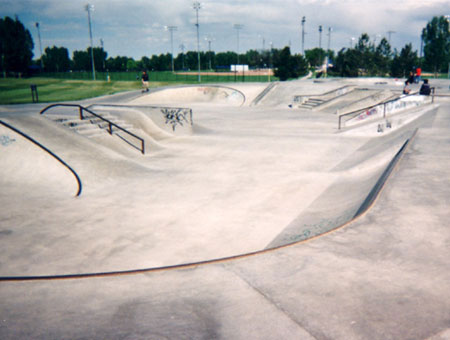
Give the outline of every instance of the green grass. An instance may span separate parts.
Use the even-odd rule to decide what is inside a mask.
[[[109,82],[103,81],[81,80],[69,80],[49,78],[29,78],[25,79],[8,78],[4,79],[0,79],[0,105],[11,104],[23,104],[32,102],[31,90],[30,85],[33,84],[37,85],[37,90],[39,98],[39,102],[54,102],[78,100],[127,91],[141,89],[141,85],[140,81],[113,81]],[[165,83],[153,82],[149,86],[156,87],[166,85]]]
[[[124,72],[110,73],[111,81],[109,82],[105,81],[106,77],[106,73],[97,73],[97,81],[90,80],[91,73],[87,72],[62,72],[53,74],[46,74],[42,77],[36,77],[20,79],[14,78],[0,78],[0,105],[32,103],[31,89],[29,85],[33,84],[37,85],[37,89],[39,102],[56,102],[80,100],[90,98],[122,92],[141,89],[141,85],[139,74],[135,72]],[[174,74],[170,72],[150,72],[150,87],[158,87],[170,84],[198,84],[198,78],[197,74],[193,72],[188,74]],[[225,76],[219,73],[216,75],[202,75],[202,83],[214,82],[219,83],[228,83],[238,81],[267,81],[267,76],[247,76],[243,77]],[[272,76],[272,81],[277,79]]]

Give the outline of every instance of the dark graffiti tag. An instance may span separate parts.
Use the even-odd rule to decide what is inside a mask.
[[[175,131],[176,126],[179,125],[183,126],[183,122],[189,123],[188,119],[186,117],[187,112],[183,109],[179,108],[180,109],[171,109],[163,108],[165,109],[161,109],[161,111],[166,119],[165,124],[171,124],[172,126],[173,131]]]
[[[16,141],[15,139],[8,137],[10,136],[4,135],[0,135],[0,144],[3,146],[7,146],[11,144]]]

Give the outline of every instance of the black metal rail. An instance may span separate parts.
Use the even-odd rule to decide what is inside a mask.
[[[81,195],[82,189],[82,184],[80,179],[76,172],[64,161],[54,153],[50,150],[34,139],[6,122],[0,120],[0,124],[10,129],[19,134],[41,148],[52,156],[56,159],[71,171],[71,172],[75,177],[78,185],[78,189],[76,195],[75,194],[76,197]]]
[[[85,107],[81,105],[77,104],[68,104],[59,103],[55,104],[51,104],[39,112],[42,114],[50,109],[54,107],[78,107],[79,110],[80,120],[87,118],[83,114],[84,111],[101,120],[102,120],[108,124],[108,131],[111,136],[113,132],[113,127],[135,138],[141,142],[141,147],[140,149],[142,154],[145,154],[145,143],[144,139],[132,133],[118,125],[99,115]]]

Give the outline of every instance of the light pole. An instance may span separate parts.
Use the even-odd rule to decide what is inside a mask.
[[[391,35],[397,32],[391,30],[387,32],[388,36],[388,42],[390,46],[391,44]]]
[[[350,40],[350,47],[353,48],[353,42],[355,41],[355,37],[351,37]]]
[[[234,24],[234,29],[236,29],[237,33],[237,64],[239,64],[239,32],[244,26],[240,24]]]
[[[86,12],[87,10],[88,15],[89,33],[90,37],[91,53],[91,59],[93,76],[93,80],[96,80],[95,69],[94,61],[93,44],[92,34],[91,19],[90,11],[93,10],[94,10],[94,6],[89,4],[86,4],[85,7]]]
[[[236,29],[237,35],[237,63],[235,67],[235,82],[236,80],[238,70],[239,60],[239,32],[243,27],[243,25],[239,24],[235,24],[234,23],[233,28]]]
[[[39,24],[37,21],[35,24],[37,29],[39,42],[40,56],[41,70],[43,70],[44,66],[43,64],[42,53],[41,38]]]
[[[166,26],[166,29],[170,31],[171,47],[171,56],[172,72],[174,72],[174,65],[173,48],[173,31],[176,31],[177,29],[177,27],[175,26]]]
[[[327,50],[330,51],[330,47],[331,35],[332,29],[330,26],[328,29],[328,35],[327,33],[328,37],[328,43]]]
[[[321,45],[322,31],[322,25],[320,25],[319,28],[319,49],[321,49]]]
[[[185,68],[184,63],[184,52],[185,46],[182,42],[182,44],[179,45],[181,46],[179,46],[182,52],[182,70],[184,71]]]
[[[199,25],[198,12],[201,8],[201,4],[197,1],[193,3],[193,7],[195,11],[196,9],[196,18],[197,36],[197,43],[198,61],[198,82],[201,82],[201,75],[200,55],[199,36]]]
[[[104,41],[101,37],[100,39],[100,41],[102,52],[102,58],[103,68],[103,72],[104,72],[106,68],[105,65],[104,49]]]
[[[305,27],[306,17],[304,16],[303,15],[301,23],[302,27],[302,55],[304,55],[304,46],[305,34],[304,25]]]
[[[265,40],[264,36],[260,36],[262,39],[262,51],[266,50],[265,49]]]
[[[210,71],[212,69],[211,54],[211,43],[213,39],[209,37],[206,37],[205,39],[208,43],[209,60],[209,67]]]

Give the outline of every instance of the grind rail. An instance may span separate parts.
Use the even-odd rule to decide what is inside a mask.
[[[401,100],[407,97],[416,96],[419,94],[417,92],[409,94],[401,96],[387,101],[383,102],[367,107],[350,112],[343,114],[339,115],[338,120],[338,129],[339,131],[342,127],[342,120],[344,117],[353,116],[349,119],[351,119],[357,116],[357,115],[375,108],[382,107],[383,111],[383,118],[386,118],[387,112],[387,106],[391,104]],[[431,103],[434,103],[435,89],[433,86],[431,89]]]
[[[113,127],[131,136],[140,141],[141,146],[140,149],[142,154],[145,154],[145,143],[144,139],[132,133],[120,126],[113,122],[109,120],[81,105],[77,104],[68,104],[59,103],[53,104],[48,106],[39,112],[42,114],[52,108],[57,107],[78,107],[79,111],[80,120],[87,118],[83,113],[86,112],[91,115],[107,123],[108,125],[108,131],[111,136],[113,132]]]

